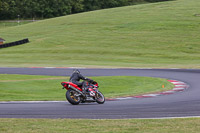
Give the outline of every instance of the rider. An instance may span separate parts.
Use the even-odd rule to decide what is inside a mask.
[[[79,70],[77,69],[75,69],[72,74],[69,81],[79,86],[80,87],[82,87],[83,93],[85,93],[87,88],[85,87],[87,87],[85,82],[80,82],[80,79],[85,80],[87,80],[91,82],[94,81],[81,75]]]

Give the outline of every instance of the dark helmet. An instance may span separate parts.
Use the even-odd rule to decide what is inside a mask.
[[[74,68],[73,73],[79,73],[81,72],[77,69],[75,69]]]

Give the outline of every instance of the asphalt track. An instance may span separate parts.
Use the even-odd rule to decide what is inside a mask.
[[[75,118],[98,119],[118,119],[141,118],[150,118],[173,117],[196,117],[200,116],[200,69],[160,69],[80,69],[83,75],[88,76],[114,76],[118,75],[133,76],[139,76],[158,77],[177,80],[182,81],[190,85],[190,87],[184,91],[176,93],[171,95],[159,96],[151,98],[139,98],[116,101],[106,101],[104,105],[99,105],[95,103],[87,104],[81,104],[77,106],[72,105],[67,102],[35,102],[31,103],[27,102],[8,102],[0,103],[0,118]],[[69,75],[73,72],[71,68],[31,68],[0,68],[0,74],[20,74],[43,75],[55,75],[60,76]]]

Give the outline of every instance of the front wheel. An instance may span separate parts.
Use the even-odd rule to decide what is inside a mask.
[[[79,104],[81,100],[80,101],[80,97],[78,93],[78,92],[75,91],[71,89],[67,91],[66,94],[66,99],[73,105],[78,105]]]
[[[105,98],[103,94],[101,92],[97,92],[96,102],[99,104],[103,104],[105,102]]]

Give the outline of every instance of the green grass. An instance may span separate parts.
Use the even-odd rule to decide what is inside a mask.
[[[47,66],[70,67],[136,67],[179,68],[200,68],[200,49],[199,45],[200,41],[200,16],[195,14],[200,14],[200,0],[176,0],[174,1],[137,5],[117,8],[101,10],[83,13],[50,19],[24,25],[13,27],[0,29],[0,36],[10,42],[23,39],[28,37],[31,43],[10,48],[0,49],[0,55],[1,57],[0,66],[11,67]]]
[[[0,132],[3,133],[22,133],[26,132],[31,133],[56,133],[60,132],[65,133],[63,132],[72,133],[94,133],[92,132],[101,133],[199,133],[200,129],[200,119],[198,118],[188,118],[186,119],[164,119],[156,120],[149,119],[141,120],[137,119],[119,120],[86,120],[80,119],[76,120],[70,119],[0,119]]]
[[[62,87],[60,83],[63,81],[68,81],[69,79],[68,77],[52,76],[46,76],[24,75],[14,75],[0,74],[0,101],[16,101],[23,100],[27,101],[32,100],[66,100],[65,98],[65,94],[66,90],[61,90]],[[161,91],[171,89],[175,86],[172,84],[165,79],[147,77],[121,76],[110,76],[106,77],[92,77],[92,79],[97,80],[100,86],[100,90],[107,98],[110,97],[126,96],[135,95],[153,92]],[[166,85],[165,86],[163,90],[162,85]]]
[[[0,21],[0,29],[3,30],[1,29],[11,27],[18,26],[30,23],[29,21],[20,21],[18,24],[17,20],[12,20],[14,21]]]

